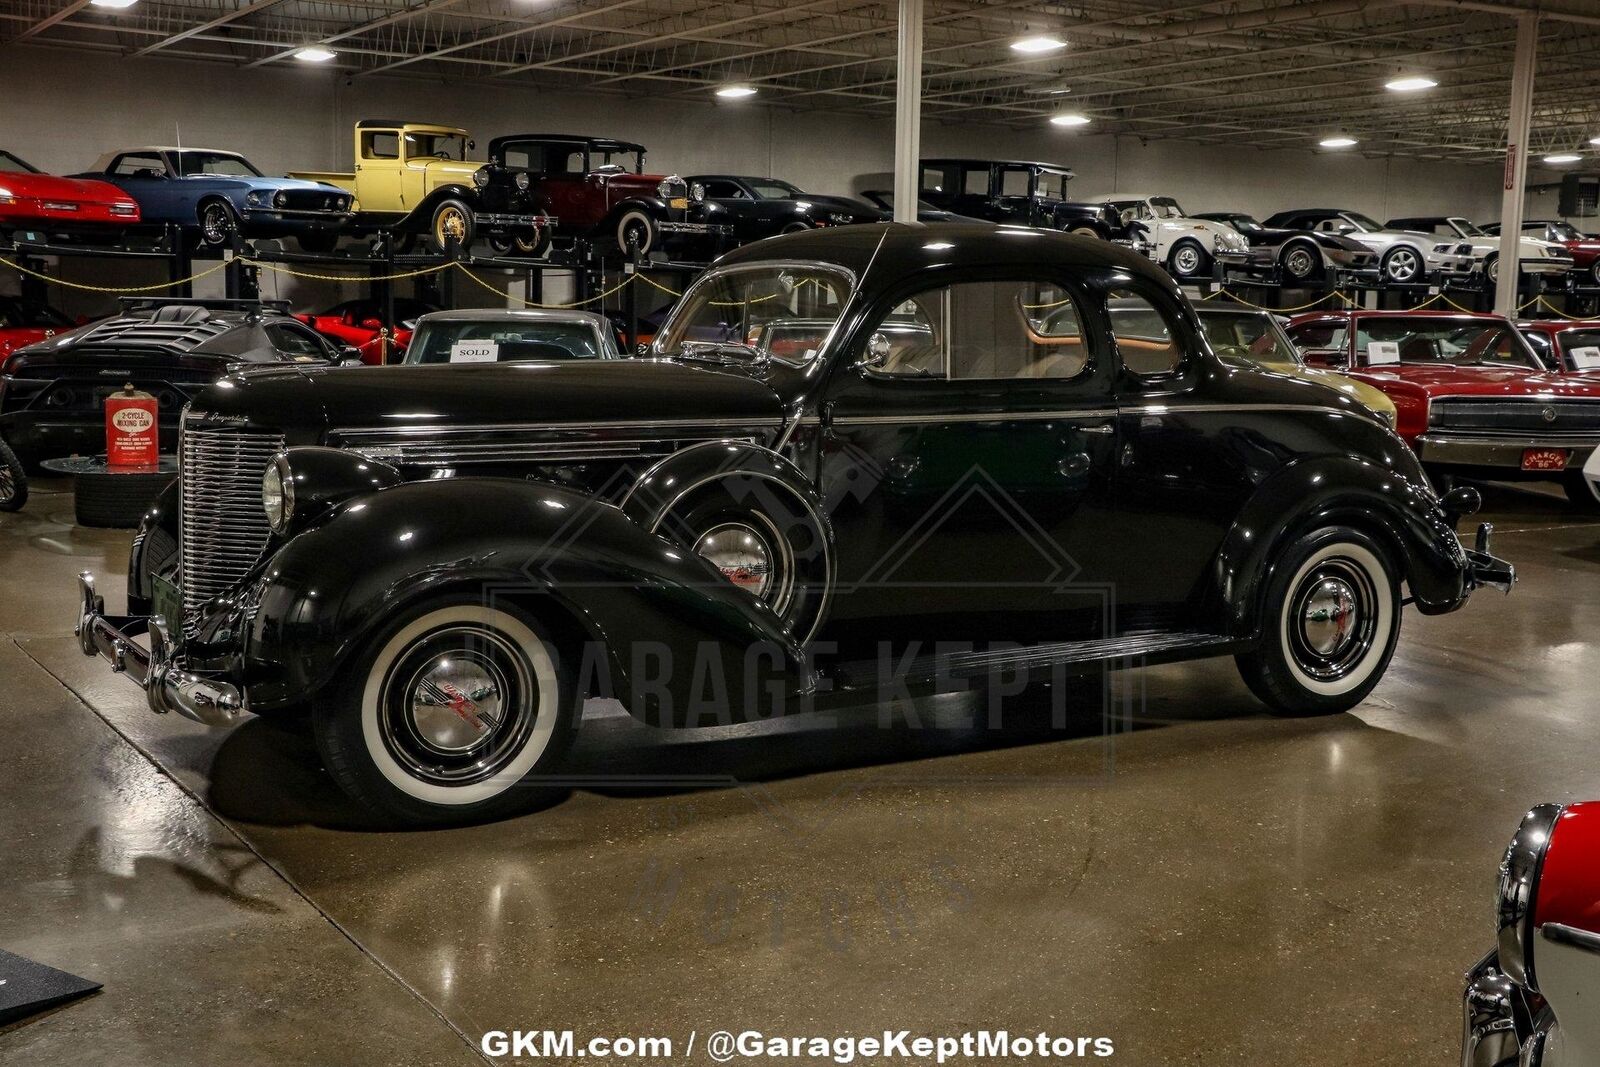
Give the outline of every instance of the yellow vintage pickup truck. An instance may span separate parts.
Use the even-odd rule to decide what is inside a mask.
[[[354,126],[354,172],[294,172],[291,177],[327,183],[354,192],[356,199],[351,229],[365,233],[386,229],[397,234],[397,245],[404,251],[422,233],[436,250],[443,250],[452,238],[464,250],[482,236],[498,251],[535,255],[545,248],[556,219],[537,210],[526,173],[513,173],[498,165],[469,161],[468,155],[476,146],[463,129],[435,124],[364,118]]]

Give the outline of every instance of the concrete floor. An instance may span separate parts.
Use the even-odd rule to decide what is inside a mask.
[[[0,1032],[0,1064],[483,1063],[476,1041],[487,1029],[575,1029],[579,1034],[705,1036],[719,1029],[808,1034],[990,1030],[1113,1038],[1120,1064],[1447,1064],[1458,1054],[1460,973],[1489,945],[1491,888],[1500,848],[1532,802],[1600,797],[1592,696],[1600,664],[1600,523],[1576,518],[1551,494],[1491,488],[1487,513],[1523,579],[1509,600],[1485,591],[1463,613],[1430,620],[1409,612],[1388,678],[1355,714],[1288,721],[1263,714],[1226,661],[1118,674],[1114,705],[1132,712],[1106,736],[1095,690],[1073,694],[1085,709],[1058,730],[1030,703],[999,731],[961,728],[959,706],[922,708],[923,728],[880,729],[874,715],[687,734],[651,732],[605,704],[591,703],[572,765],[577,773],[620,776],[516,821],[437,833],[373,833],[351,815],[303,736],[257,719],[222,734],[146,711],[134,689],[76,651],[71,574],[92,567],[115,605],[128,534],[74,529],[69,494],[44,482],[25,512],[0,525],[0,947],[106,983],[101,994]]]

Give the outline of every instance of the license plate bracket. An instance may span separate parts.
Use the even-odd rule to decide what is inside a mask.
[[[1555,448],[1528,448],[1523,451],[1521,459],[1521,470],[1526,471],[1561,471],[1566,469],[1570,456],[1570,450]]]
[[[152,575],[151,579],[153,616],[161,620],[166,627],[169,635],[175,642],[181,641],[181,620],[182,606],[181,593],[177,584],[170,580],[159,575]]]

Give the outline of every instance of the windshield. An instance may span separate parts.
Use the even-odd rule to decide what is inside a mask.
[[[634,173],[642,172],[643,162],[643,153],[630,150],[603,150],[596,149],[591,152],[591,167],[596,170],[603,168],[619,169],[625,172]]]
[[[1222,310],[1218,311],[1206,310],[1199,317],[1212,348],[1219,356],[1281,366],[1285,364],[1299,365],[1299,355],[1270,315],[1259,312]]]
[[[1073,175],[1047,171],[1042,171],[1038,174],[1036,191],[1038,196],[1048,200],[1065,200],[1067,196],[1067,185]]]
[[[1563,369],[1572,372],[1587,373],[1600,370],[1600,328],[1582,328],[1562,331],[1558,336],[1558,342],[1561,352]]]
[[[770,356],[798,366],[817,356],[821,344],[841,315],[852,289],[847,276],[840,270],[818,264],[766,264],[711,273],[693,286],[656,340],[653,355],[725,360],[744,358],[753,361]],[[807,344],[796,338],[810,338]]]
[[[804,195],[800,189],[788,183],[777,180],[749,181],[750,187],[758,198],[765,199],[794,199]]]
[[[1382,225],[1369,217],[1353,212],[1346,212],[1341,214],[1340,218],[1356,227],[1360,230],[1368,232],[1376,232],[1385,229]]]
[[[37,173],[36,169],[24,161],[8,152],[0,150],[0,172],[9,173]]]
[[[605,355],[595,329],[589,323],[542,320],[508,321],[446,321],[422,322],[407,349],[404,362],[408,364],[428,364],[601,358]]]
[[[1250,215],[1244,214],[1231,214],[1224,217],[1224,222],[1241,232],[1251,232],[1258,231],[1264,228],[1260,222]]]
[[[1536,359],[1517,340],[1514,331],[1504,322],[1437,318],[1382,317],[1359,319],[1356,335],[1356,356],[1358,363],[1373,368],[1391,365],[1438,365],[1511,367],[1542,370]]]
[[[1151,197],[1148,202],[1155,218],[1172,219],[1184,217],[1184,212],[1175,199],[1168,197]]]
[[[227,153],[196,151],[184,151],[175,153],[180,176],[214,175],[247,177],[260,177],[260,173],[242,157]]]
[[[407,132],[405,136],[407,158],[430,158],[455,161],[465,161],[467,150],[465,134],[452,133]]]
[[[1566,241],[1582,240],[1584,235],[1569,223],[1562,221],[1548,224],[1552,239]]]
[[[1459,235],[1466,237],[1485,237],[1490,235],[1477,225],[1463,218],[1451,218],[1446,221],[1456,230]]]

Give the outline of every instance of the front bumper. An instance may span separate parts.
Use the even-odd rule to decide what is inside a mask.
[[[1548,1019],[1536,1022],[1536,998],[1506,976],[1500,968],[1497,951],[1491,951],[1467,972],[1462,1002],[1463,1024],[1461,1067],[1558,1067],[1548,1053],[1548,1042],[1554,1032]]]
[[[150,616],[113,616],[105,614],[104,599],[97,594],[93,577],[85,571],[79,575],[80,610],[75,632],[84,655],[105,657],[114,673],[123,673],[143,689],[152,712],[163,713],[174,712],[209,727],[233,724],[247,709],[243,690],[229,682],[185,671],[163,621]],[[135,639],[142,635],[148,636],[148,649],[138,644]]]
[[[1463,552],[1467,561],[1468,590],[1485,586],[1498,589],[1508,595],[1516,581],[1514,565],[1493,555],[1491,549],[1493,525],[1484,521],[1477,529],[1474,548],[1469,549],[1463,546]]]
[[[1417,437],[1414,448],[1419,458],[1427,464],[1482,468],[1500,468],[1521,471],[1522,456],[1526,449],[1565,449],[1569,451],[1567,470],[1580,470],[1600,443],[1595,436],[1552,435],[1548,437],[1481,435],[1475,436],[1430,432]],[[1558,475],[1559,471],[1527,473]]]
[[[481,229],[528,230],[542,230],[553,229],[559,221],[557,217],[543,214],[520,214],[496,212],[475,212],[473,216],[474,224]]]

